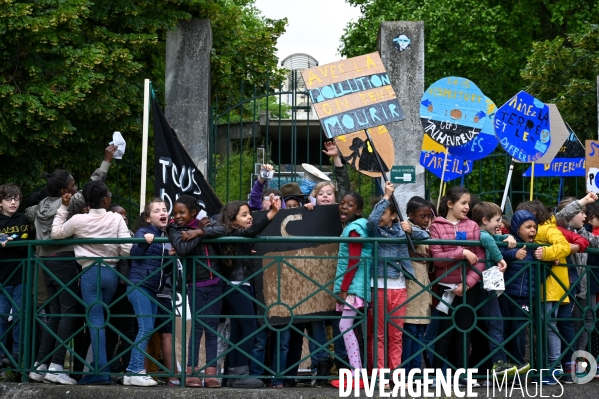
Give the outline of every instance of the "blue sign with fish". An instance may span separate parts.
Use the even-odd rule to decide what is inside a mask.
[[[420,103],[420,116],[422,125],[425,132],[431,139],[445,147],[452,147],[461,146],[471,141],[479,135],[487,120],[488,111],[487,98],[475,84],[467,79],[459,77],[447,77],[434,82],[425,92]]]
[[[495,103],[487,97],[485,95],[486,111],[485,122],[481,132],[469,142],[463,145],[454,147],[447,147],[450,153],[463,159],[470,160],[479,160],[484,158],[491,154],[496,149],[498,142],[494,130],[493,122],[497,109]]]

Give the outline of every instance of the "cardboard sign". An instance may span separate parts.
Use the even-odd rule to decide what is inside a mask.
[[[561,147],[551,162],[547,164],[540,163],[535,163],[535,177],[582,177],[586,175],[585,162],[585,148],[577,137],[574,132],[570,130],[570,134],[568,138]],[[532,166],[522,175],[525,177],[531,177]]]
[[[445,147],[460,146],[469,142],[477,136],[487,121],[488,106],[485,95],[474,83],[467,79],[459,77],[447,77],[434,82],[425,92],[420,103],[420,117],[425,133],[438,143]]]
[[[586,178],[586,186],[587,192],[599,192],[599,180],[598,182],[599,174],[599,141],[585,140]]]
[[[420,164],[435,175],[440,178],[442,177],[443,167],[445,159],[445,148],[431,139],[428,135],[424,135],[420,159]],[[471,173],[473,168],[472,161],[462,159],[451,154],[447,154],[447,161],[443,178],[445,182],[460,178],[464,175]]]
[[[449,152],[453,155],[466,160],[479,160],[484,158],[491,154],[496,148],[498,144],[498,141],[495,135],[493,123],[497,108],[494,102],[485,96],[486,110],[486,121],[481,131],[469,142],[460,146],[448,147]]]
[[[379,54],[376,52],[304,70],[302,75],[307,87],[309,95],[327,138],[334,139],[343,157],[360,172],[373,177],[381,176],[381,172],[387,172],[392,164],[394,157],[393,143],[385,126],[383,125],[404,120],[405,116],[399,104]],[[377,162],[373,147],[379,152],[383,165],[382,169]],[[368,128],[374,143],[369,143],[365,132]]]
[[[537,161],[547,152],[551,144],[551,135],[549,113],[549,107],[523,90],[499,108],[495,116],[495,133],[501,145],[508,154],[517,161],[528,163]]]
[[[546,164],[551,163],[561,150],[563,146],[569,138],[571,131],[564,121],[556,105],[547,103],[549,109],[551,132],[550,130],[551,138],[551,144],[545,154],[537,161],[534,163],[544,163]],[[579,157],[584,157],[584,146],[581,145],[582,151]]]
[[[310,279],[332,291],[336,272],[339,243],[256,243],[253,248],[256,252],[254,263],[254,270],[265,269],[255,280],[256,298],[268,308],[268,321],[273,324],[286,324],[291,316],[289,308],[276,304],[282,302],[289,306],[294,315],[314,315],[316,320],[319,315],[334,315],[336,299],[324,290],[311,297],[311,295],[320,289]],[[340,237],[342,230],[338,204],[315,206],[312,212],[304,208],[282,209],[258,237],[287,236],[330,237]],[[261,217],[266,211],[252,212],[254,219]],[[263,315],[265,310],[262,306],[258,306],[258,314]],[[266,256],[262,260],[256,256]]]

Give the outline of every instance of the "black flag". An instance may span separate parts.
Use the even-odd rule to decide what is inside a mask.
[[[170,214],[174,203],[179,196],[185,194],[194,196],[210,216],[220,213],[223,204],[194,163],[163,114],[155,98],[152,98],[152,104],[154,135],[155,175],[155,183],[154,196],[164,199]]]

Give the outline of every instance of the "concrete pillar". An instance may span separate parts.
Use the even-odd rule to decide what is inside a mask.
[[[183,145],[200,171],[207,177],[207,165],[209,149],[210,69],[210,53],[212,46],[212,32],[209,20],[180,21],[175,31],[168,31],[166,45],[166,76],[165,83],[166,105],[165,116],[171,124]]]
[[[406,120],[386,125],[393,139],[395,154],[394,165],[407,165],[416,166],[416,184],[402,184],[397,186],[395,193],[402,212],[405,212],[405,206],[410,198],[416,195],[424,197],[425,191],[424,176],[425,170],[419,163],[422,142],[424,134],[419,115],[419,106],[424,90],[424,22],[420,21],[412,22],[397,21],[381,23],[377,39],[377,47],[399,102],[406,116]],[[395,48],[393,40],[400,35],[405,35],[409,40],[408,47]]]

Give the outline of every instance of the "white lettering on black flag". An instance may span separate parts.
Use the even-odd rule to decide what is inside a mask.
[[[154,134],[154,172],[155,176],[154,189],[154,195],[164,200],[171,214],[175,200],[184,194],[195,196],[205,208],[207,213],[211,216],[219,213],[222,207],[222,203],[196,166],[163,114],[156,100],[153,99],[152,107]]]

